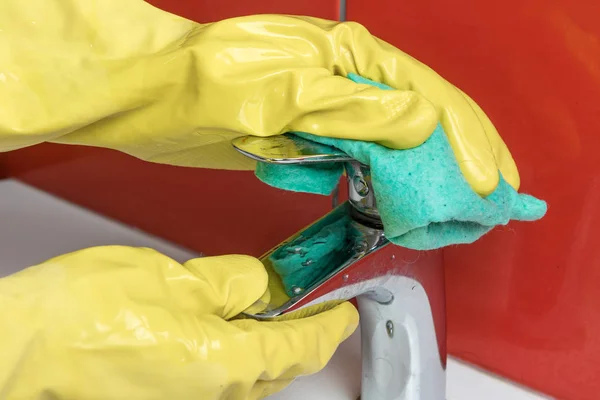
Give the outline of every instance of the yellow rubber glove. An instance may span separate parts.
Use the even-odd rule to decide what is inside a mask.
[[[486,115],[470,98],[426,66],[392,46],[376,38],[357,23],[338,23],[314,18],[271,15],[249,16],[203,25],[163,12],[140,0],[27,0],[2,0],[0,8],[0,152],[45,141],[106,147],[119,150],[146,160],[177,165],[232,169],[253,169],[253,163],[231,150],[230,139],[242,135],[270,136],[290,131],[302,131],[324,136],[372,141],[400,149],[417,146],[429,137],[438,121],[442,122],[466,179],[483,196],[493,191],[499,180],[498,170],[513,187],[519,188],[519,175],[509,151]],[[388,91],[353,83],[344,78],[350,71],[400,90]]]
[[[282,389],[296,376],[314,373],[325,365],[339,344],[353,332],[358,322],[358,314],[351,304],[345,303],[329,311],[302,319],[282,322],[259,322],[252,320],[230,320],[256,301],[267,289],[267,276],[261,262],[245,255],[194,259],[182,265],[150,249],[123,247],[97,247],[62,256],[0,280],[0,347],[0,399],[144,399],[203,399],[259,399]]]

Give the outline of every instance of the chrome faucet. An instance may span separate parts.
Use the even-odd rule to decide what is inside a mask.
[[[258,303],[245,316],[265,321],[290,316],[308,309],[357,298],[361,323],[362,351],[361,400],[445,400],[446,338],[445,286],[442,255],[440,251],[423,252],[413,251],[391,244],[385,237],[375,198],[369,167],[361,164],[341,151],[288,134],[269,138],[245,137],[234,140],[232,145],[242,153],[262,163],[294,164],[343,163],[347,179],[349,199],[322,218],[278,245],[260,258],[269,273],[269,296]],[[287,260],[298,263],[295,273],[305,273],[306,287],[284,288],[285,276],[278,276],[276,263]],[[327,234],[335,231],[335,243],[325,252],[317,247],[327,245]]]

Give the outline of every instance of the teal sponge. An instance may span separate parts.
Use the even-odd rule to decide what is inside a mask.
[[[461,172],[442,126],[438,125],[431,137],[423,145],[407,150],[392,150],[374,143],[319,137],[305,133],[293,133],[307,139],[338,148],[362,163],[370,166],[374,190],[386,237],[394,244],[417,250],[430,250],[450,245],[472,243],[498,225],[505,225],[511,220],[533,221],[543,217],[547,209],[546,203],[526,194],[519,194],[501,177],[498,187],[491,195],[483,198],[473,191]],[[264,182],[280,189],[326,195],[332,192],[342,174],[341,165],[311,166],[264,164],[259,163],[255,174]],[[355,75],[348,75],[354,82],[371,84],[387,90],[391,88]]]

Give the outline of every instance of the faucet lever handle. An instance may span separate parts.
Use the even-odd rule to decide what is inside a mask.
[[[258,137],[250,136],[240,137],[233,140],[232,144],[236,150],[250,158],[260,162],[279,164],[305,164],[326,163],[349,162],[354,160],[345,153],[335,148],[308,140],[291,134],[282,135],[267,137]]]
[[[353,207],[363,215],[367,216],[376,227],[380,225],[380,217],[377,208],[371,178],[370,168],[357,161],[339,149],[302,138],[292,134],[285,134],[280,136],[264,137],[245,136],[234,139],[231,143],[235,149],[246,156],[259,162],[276,164],[297,165],[306,165],[322,163],[344,163],[349,189],[349,200]]]

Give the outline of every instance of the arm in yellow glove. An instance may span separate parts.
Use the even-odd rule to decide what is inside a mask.
[[[426,140],[441,120],[465,176],[477,193],[485,195],[496,189],[500,170],[507,182],[518,189],[519,175],[510,153],[484,112],[467,96],[423,64],[373,36],[357,23],[338,23],[309,17],[251,16],[202,25],[165,13],[140,0],[28,0],[3,0],[0,9],[0,152],[45,141],[100,146],[119,150],[146,160],[177,165],[240,169],[253,168],[249,161],[231,150],[229,141],[238,135],[275,135],[290,131],[302,131],[322,136],[373,141],[398,149],[416,146]],[[353,83],[343,77],[352,72],[399,89],[390,92]]]
[[[267,287],[267,274],[259,260],[244,256],[230,256],[194,259],[182,265],[152,250],[126,247],[97,247],[62,256],[0,280],[0,343],[2,347],[0,361],[0,398],[5,399],[127,399],[131,400],[182,399],[259,399],[282,389],[295,377],[316,372],[325,365],[340,342],[350,335],[358,324],[358,315],[352,304],[344,303],[329,311],[299,320],[280,322],[260,322],[252,320],[230,320],[261,297]]]

